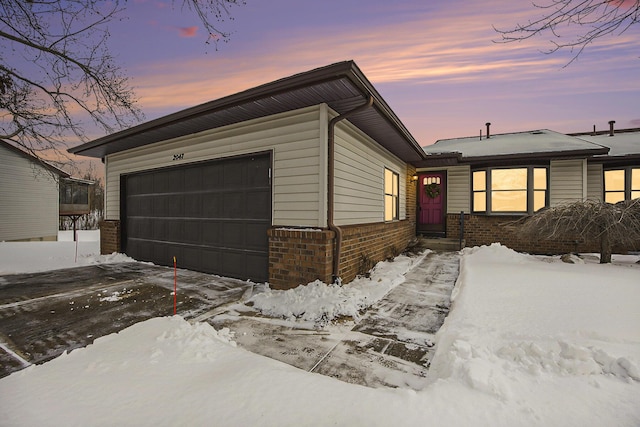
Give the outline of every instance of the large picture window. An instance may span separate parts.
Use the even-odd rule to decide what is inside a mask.
[[[547,206],[547,190],[548,186],[547,167],[517,167],[515,168],[490,168],[473,171],[472,178],[472,203],[474,212],[499,213],[532,213]]]
[[[399,175],[391,170],[385,168],[384,173],[384,201],[385,221],[399,220]]]
[[[607,170],[604,171],[604,200],[605,202],[614,204],[621,201],[640,198],[640,168],[630,168],[623,168]]]

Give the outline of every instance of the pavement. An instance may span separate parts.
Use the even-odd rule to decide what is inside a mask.
[[[253,283],[178,269],[177,313],[190,321],[206,321],[217,329],[230,328],[239,347],[309,371],[329,376],[348,382],[371,387],[409,387],[417,390],[423,388],[435,344],[435,334],[442,324],[449,310],[451,293],[459,272],[459,254],[455,252],[431,252],[406,275],[406,280],[363,314],[359,320],[341,319],[322,328],[262,316],[244,302],[255,292]],[[38,273],[0,276],[0,378],[32,364],[43,363],[67,351],[86,346],[98,337],[110,334],[149,318],[173,314],[174,269],[141,263],[108,264]]]

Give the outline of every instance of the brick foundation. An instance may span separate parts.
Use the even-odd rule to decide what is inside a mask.
[[[467,247],[474,246],[489,245],[496,242],[517,251],[538,254],[560,254],[574,252],[588,253],[593,252],[599,253],[599,244],[595,242],[586,242],[582,240],[564,240],[534,239],[521,235],[518,231],[518,225],[512,223],[521,218],[520,216],[496,216],[474,215],[464,214],[464,238]],[[447,214],[446,233],[448,238],[459,238],[459,214]],[[614,248],[614,253],[624,253],[634,248]]]
[[[107,255],[116,252],[121,252],[121,237],[120,220],[105,220],[100,222],[99,226],[100,230],[100,254]]]
[[[321,229],[315,230],[301,230],[273,228],[268,230],[269,246],[269,285],[275,289],[289,289],[318,279],[326,283],[331,283],[332,275],[332,255],[334,239],[334,231]]]
[[[343,234],[343,239],[339,275],[344,283],[348,283],[360,275],[364,274],[378,262],[395,256],[401,253],[415,236],[415,223],[409,220],[399,221],[400,222],[366,224],[341,227]]]

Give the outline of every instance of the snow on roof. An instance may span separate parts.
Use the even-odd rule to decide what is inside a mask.
[[[609,133],[594,135],[579,135],[578,138],[593,143],[610,148],[608,156],[621,156],[636,155],[640,154],[640,129],[629,132],[618,132],[614,133],[614,136],[609,136]]]
[[[452,139],[439,140],[432,145],[424,147],[424,151],[428,154],[433,154],[457,152],[461,154],[463,158],[492,156],[552,153],[571,151],[600,150],[602,147],[585,140],[570,136],[546,129],[523,132],[491,135],[490,138],[469,137]]]

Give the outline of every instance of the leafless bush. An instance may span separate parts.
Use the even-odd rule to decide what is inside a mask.
[[[634,248],[640,246],[640,199],[634,199],[613,204],[592,200],[581,201],[563,204],[545,209],[521,221],[521,232],[527,235],[550,239],[583,239],[589,241],[600,241],[600,263],[611,263],[612,248],[619,245]]]

